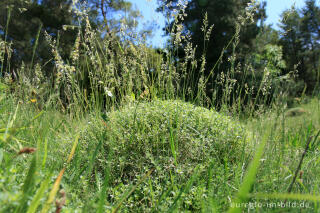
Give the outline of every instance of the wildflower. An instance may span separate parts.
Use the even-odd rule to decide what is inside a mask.
[[[111,91],[107,89],[109,88],[105,87],[104,90],[106,95],[110,96],[108,97],[113,97],[113,95]]]
[[[36,103],[38,101],[35,99],[31,99],[30,102],[32,103]]]

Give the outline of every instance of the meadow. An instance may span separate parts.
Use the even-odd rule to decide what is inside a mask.
[[[271,61],[260,75],[252,75],[249,64],[241,68],[243,75],[239,81],[235,79],[240,68],[236,65],[236,54],[231,57],[229,70],[212,81],[208,76],[215,72],[216,65],[209,74],[205,73],[205,54],[197,61],[194,48],[187,37],[180,37],[179,16],[172,30],[172,45],[160,53],[148,47],[143,40],[132,41],[115,35],[101,39],[91,27],[87,14],[79,12],[79,26],[65,26],[65,30],[79,29],[70,54],[70,61],[66,61],[59,53],[59,42],[48,34],[44,35],[54,63],[49,73],[41,63],[23,65],[16,71],[17,77],[4,74],[0,81],[0,212],[225,212],[320,212],[320,169],[319,165],[320,99],[317,89],[311,95],[304,92],[294,96],[288,91],[293,84],[289,75],[279,79],[270,74]],[[1,40],[0,57],[2,64],[10,51],[10,43]],[[236,46],[241,27],[241,22],[236,33],[227,46]],[[205,39],[212,30],[204,18],[203,25]],[[175,55],[183,47],[184,59],[176,60]],[[208,96],[207,87],[211,82],[214,86],[213,91]],[[8,65],[1,67],[1,72],[5,72]],[[38,36],[34,44],[37,50]]]

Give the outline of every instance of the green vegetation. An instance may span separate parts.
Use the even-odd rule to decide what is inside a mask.
[[[216,112],[179,101],[157,101],[131,104],[106,115],[107,119],[104,121],[95,117],[89,121],[88,129],[84,131],[80,148],[81,158],[80,166],[74,172],[81,172],[77,175],[102,176],[108,175],[108,183],[111,188],[110,193],[114,196],[112,201],[116,202],[125,189],[124,184],[132,183],[148,171],[153,170],[150,180],[138,187],[138,192],[134,192],[132,196],[125,204],[133,211],[148,211],[156,206],[162,209],[168,208],[176,197],[169,196],[161,203],[155,204],[162,194],[172,186],[172,193],[178,194],[181,186],[191,177],[196,167],[200,165],[199,172],[206,174],[206,170],[211,166],[223,165],[232,167],[238,161],[247,157],[245,152],[246,136],[244,129],[239,124]],[[206,193],[204,188],[197,193],[189,196],[189,202],[195,202],[197,206],[201,206],[201,198]],[[207,175],[203,177],[198,177],[197,182],[208,183]],[[135,206],[136,202],[142,202],[147,206]],[[194,208],[191,203],[187,204],[188,208]],[[84,153],[93,153],[86,157]],[[151,197],[147,198],[148,193]]]
[[[319,173],[320,97],[317,90],[319,71],[317,65],[318,38],[313,26],[318,8],[312,1],[307,1],[307,7],[300,11],[285,12],[283,22],[288,24],[284,29],[292,36],[290,29],[294,29],[296,21],[303,23],[300,35],[310,39],[301,45],[297,55],[285,53],[294,41],[267,26],[256,25],[264,13],[264,5],[254,4],[240,4],[236,1],[213,1],[226,10],[217,20],[212,10],[217,7],[212,4],[202,20],[202,30],[192,28],[189,23],[195,23],[191,14],[212,1],[193,1],[196,7],[187,7],[175,1],[166,1],[163,12],[169,12],[168,32],[171,37],[164,49],[155,49],[148,46],[139,34],[134,34],[136,23],[131,18],[119,20],[105,13],[110,10],[112,15],[126,11],[138,16],[127,1],[90,1],[86,6],[76,1],[59,1],[56,5],[50,1],[27,1],[13,0],[0,4],[0,33],[0,212],[198,212],[241,212],[246,211],[269,212],[320,212]],[[206,51],[211,49],[210,38],[218,33],[224,46],[207,55]],[[231,26],[225,34],[212,31],[211,20],[222,22],[221,28]],[[24,16],[31,17],[31,24],[24,28],[23,38],[16,37],[20,26],[29,20]],[[308,78],[300,75],[299,61],[306,67]],[[187,29],[195,29],[195,39],[186,34]],[[236,9],[237,13],[228,18],[228,13]],[[42,11],[50,11],[50,20]],[[248,35],[248,41],[241,41],[243,35]],[[64,18],[58,15],[67,10]],[[191,17],[184,21],[189,12]],[[198,49],[194,46],[201,43]]]

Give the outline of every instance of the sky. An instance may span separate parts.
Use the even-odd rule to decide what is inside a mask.
[[[153,33],[154,36],[150,39],[150,43],[155,47],[163,47],[165,40],[162,35],[163,35],[162,29],[165,24],[165,19],[161,13],[157,13],[155,10],[157,7],[157,0],[129,0],[133,5],[135,7],[140,10],[145,20],[145,21],[149,21],[156,22],[158,26],[158,29],[155,29]],[[266,24],[271,24],[276,29],[278,29],[278,25],[281,13],[286,9],[290,9],[293,4],[298,8],[302,8],[304,5],[304,0],[267,0],[267,8],[266,6],[267,17]],[[319,4],[320,0],[316,0],[317,4]]]

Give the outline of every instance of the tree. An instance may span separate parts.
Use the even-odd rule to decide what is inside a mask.
[[[152,26],[148,26],[143,29],[139,32],[137,32],[137,29],[139,21],[142,17],[140,11],[133,7],[132,3],[125,0],[82,0],[83,3],[86,3],[91,12],[96,14],[94,21],[101,31],[105,32],[105,35],[109,35],[113,33],[118,35],[120,32],[125,35],[127,39],[134,39],[137,35],[150,36],[152,31]]]
[[[294,7],[289,10],[284,11],[281,16],[280,31],[281,32],[280,43],[283,46],[284,56],[287,66],[286,68],[287,72],[295,70],[298,70],[299,79],[303,80],[307,87],[308,91],[312,91],[319,80],[319,66],[320,48],[319,44],[320,40],[320,9],[316,5],[314,0],[306,0],[306,6],[300,10]]]
[[[200,57],[204,50],[204,34],[202,30],[202,24],[205,13],[207,13],[208,21],[208,26],[213,25],[213,32],[209,39],[209,43],[207,47],[207,58],[208,63],[211,65],[216,62],[224,48],[236,33],[236,24],[239,16],[243,15],[245,9],[249,1],[225,0],[215,0],[211,1],[207,0],[189,0],[184,12],[186,15],[183,20],[182,24],[184,25],[185,29],[182,35],[186,35],[187,31],[190,31],[192,36],[192,43],[198,47],[197,55]],[[239,46],[243,49],[249,49],[252,45],[251,41],[255,38],[259,31],[258,21],[265,17],[265,9],[264,11],[265,4],[262,4],[258,11],[253,14],[254,22],[243,27],[241,34],[240,42]],[[164,1],[159,1],[160,7],[157,9],[170,16],[173,11],[177,11],[180,6],[177,0],[166,0]],[[168,28],[172,27],[173,21],[167,24]],[[227,50],[230,55],[230,48]]]
[[[186,6],[182,6],[181,1],[175,0],[167,0],[163,1],[158,1],[160,6],[157,10],[163,12],[167,17],[172,17],[172,14],[180,14],[183,29],[180,35],[187,37],[189,31],[191,35],[191,43],[197,47],[195,56],[199,63],[194,79],[196,83],[200,76],[203,60],[205,57],[204,76],[209,79],[206,85],[207,97],[212,97],[212,92],[218,90],[218,99],[220,99],[223,88],[221,88],[216,80],[221,75],[231,73],[232,67],[241,62],[245,61],[253,46],[254,40],[263,26],[263,21],[265,17],[265,2],[259,5],[251,4],[249,0],[191,0],[185,1]],[[171,18],[167,24],[166,34],[170,33],[176,23],[176,19]],[[204,22],[208,25],[206,31],[210,31],[210,26],[213,26],[211,35],[205,33],[203,27]],[[183,57],[183,51],[178,50],[178,57]],[[233,62],[230,63],[231,56],[235,56]],[[206,15],[207,20],[203,21]],[[186,47],[184,44],[181,49]]]
[[[301,19],[301,27],[302,39],[303,51],[304,49],[303,55],[305,63],[306,70],[308,71],[306,77],[305,75],[305,80],[308,85],[315,85],[317,80],[319,80],[317,75],[320,71],[319,69],[320,55],[320,8],[315,5],[315,0],[307,0],[306,5],[301,11],[302,18]]]
[[[39,1],[27,0],[9,0],[0,2],[0,37],[8,42],[12,42],[13,54],[10,64],[12,69],[19,68],[22,62],[31,67],[37,63],[46,64],[47,69],[51,69],[53,65],[51,49],[46,40],[44,34],[45,30],[51,37],[57,41],[58,50],[62,58],[66,61],[70,60],[70,53],[74,45],[78,30],[78,28],[69,27],[66,31],[63,26],[70,26],[79,25],[77,16],[72,9],[73,0],[43,0]],[[127,39],[138,37],[135,33],[138,24],[138,20],[142,17],[138,10],[132,9],[132,4],[124,0],[80,0],[76,7],[80,9],[86,8],[91,25],[101,39],[112,36],[119,40],[121,36]],[[146,36],[150,35],[151,29],[143,29],[140,33]],[[8,29],[5,28],[9,19]]]
[[[299,70],[299,75],[303,74],[302,71],[303,61],[301,61],[302,58],[300,57],[303,50],[302,49],[303,46],[301,36],[301,19],[300,15],[298,11],[294,6],[290,10],[286,10],[282,13],[281,17],[280,30],[280,43],[283,47],[285,54],[284,56],[287,64],[287,69],[289,70],[293,70],[295,66],[296,66],[298,62],[300,63]]]
[[[72,24],[73,17],[69,9],[71,2],[70,0],[56,0],[58,1],[42,0],[41,2],[35,1],[10,0],[0,3],[0,28],[2,39],[12,43],[13,53],[10,64],[13,69],[19,67],[22,61],[30,66],[36,62],[40,62],[43,64],[49,61],[51,57],[51,55],[42,32],[45,30],[52,36],[56,38],[61,37],[59,46],[64,50],[61,54],[65,56],[72,46],[72,42],[76,34],[71,31],[66,32],[62,31],[62,26],[65,25]],[[6,27],[8,21],[8,29]],[[8,36],[4,38],[6,34]]]

